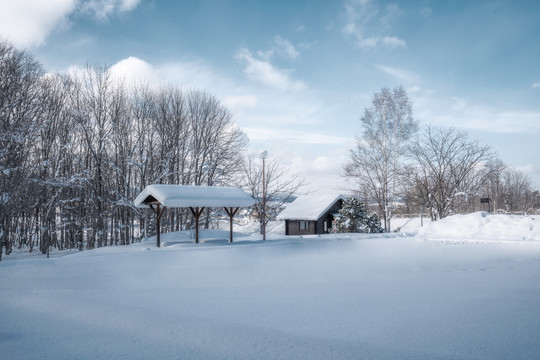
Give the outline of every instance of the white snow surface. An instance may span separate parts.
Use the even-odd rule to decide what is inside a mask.
[[[0,300],[0,359],[490,359],[538,359],[540,352],[540,226],[535,217],[477,214],[456,216],[418,228],[419,221],[394,221],[394,227],[400,226],[408,233],[370,234],[346,234],[298,237],[283,237],[283,223],[270,224],[267,242],[251,231],[257,224],[237,226],[236,243],[228,244],[227,230],[202,230],[202,244],[194,245],[188,233],[162,234],[162,248],[156,248],[154,238],[133,245],[78,252],[53,252],[50,260],[41,255],[15,254],[4,257],[0,264]]]
[[[307,220],[316,221],[339,199],[345,200],[344,195],[326,194],[311,194],[299,197],[289,204],[287,206],[277,217],[278,220]]]
[[[423,237],[430,240],[457,242],[490,242],[494,241],[498,242],[505,241],[540,241],[540,216],[528,216],[514,215],[492,214],[485,212],[476,212],[476,213],[465,215],[454,215],[435,222],[431,222],[427,221],[425,227],[417,227],[407,233]]]
[[[140,207],[149,207],[143,203],[146,198],[152,196],[164,206],[171,207],[248,207],[254,204],[255,200],[240,188],[228,187],[174,185],[154,184],[146,187],[137,197],[134,201],[135,206]]]

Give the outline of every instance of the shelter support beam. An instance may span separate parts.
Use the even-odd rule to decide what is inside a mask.
[[[153,211],[156,217],[156,228],[157,236],[156,243],[157,247],[160,247],[160,220],[166,208],[164,205],[162,208],[160,203],[157,203],[155,208],[153,204],[149,204],[150,207]]]
[[[230,207],[231,208],[224,207],[224,208],[226,212],[229,217],[230,225],[230,243],[234,242],[233,241],[233,217],[235,216],[239,209],[237,206],[236,208]]]
[[[202,208],[197,207],[193,208],[194,207],[189,207],[195,219],[195,243],[198,244],[199,242],[199,219],[203,212],[205,208],[206,207],[200,207]]]

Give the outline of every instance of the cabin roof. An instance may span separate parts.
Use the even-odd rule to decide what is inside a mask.
[[[320,195],[313,194],[299,197],[293,202],[288,205],[277,217],[278,220],[302,220],[317,221],[322,216],[339,200],[345,200],[345,196],[341,195],[330,194]]]
[[[239,188],[231,187],[221,187],[178,185],[170,185],[154,184],[146,187],[137,197],[134,201],[135,207],[147,207],[152,204],[159,203],[163,206],[172,208],[189,207],[249,207],[255,203],[254,199],[243,190]]]

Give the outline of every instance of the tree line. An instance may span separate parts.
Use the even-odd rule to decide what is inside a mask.
[[[29,52],[16,49],[6,41],[1,41],[0,49],[0,260],[3,247],[8,255],[14,247],[32,250],[36,247],[45,254],[51,246],[60,249],[74,248],[79,249],[132,243],[153,226],[149,212],[133,207],[133,200],[146,185],[164,183],[185,185],[242,186],[261,204],[261,186],[250,182],[261,180],[260,169],[246,161],[247,137],[234,122],[231,113],[214,96],[203,90],[185,90],[177,86],[150,87],[147,83],[129,87],[120,79],[115,79],[106,66],[92,65],[64,74],[48,74]],[[283,179],[278,162],[270,162],[266,190],[270,197],[280,189],[291,196],[303,182],[294,179],[284,185],[271,176]],[[169,209],[161,220],[163,231],[181,230],[191,226],[191,215],[184,209]],[[206,225],[212,220],[208,209]]]
[[[373,96],[371,106],[365,108],[361,120],[363,130],[350,154],[349,160],[344,166],[344,176],[352,181],[354,193],[366,203],[375,204],[386,231],[391,231],[391,218],[396,212],[417,213],[424,212],[434,221],[455,213],[465,213],[481,210],[517,212],[529,212],[540,207],[540,193],[533,189],[529,177],[521,171],[505,165],[490,146],[481,144],[476,140],[470,138],[467,132],[453,128],[440,128],[428,125],[420,132],[418,123],[413,117],[412,104],[403,88],[399,86],[391,90],[384,88]]]

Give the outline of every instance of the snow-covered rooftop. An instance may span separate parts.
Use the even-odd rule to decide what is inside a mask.
[[[255,200],[240,188],[228,187],[194,186],[182,185],[168,185],[154,184],[146,187],[137,197],[134,201],[135,206],[140,207],[147,207],[145,200],[153,198],[158,201],[162,206],[170,207],[248,207],[254,204]]]
[[[327,194],[321,195],[313,194],[300,197],[286,207],[277,217],[278,220],[306,220],[315,221],[319,219],[328,209],[334,205],[338,199],[345,200],[344,195]]]

